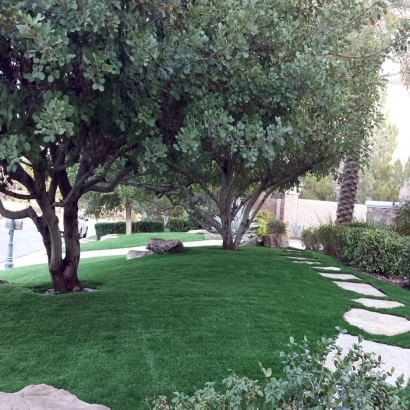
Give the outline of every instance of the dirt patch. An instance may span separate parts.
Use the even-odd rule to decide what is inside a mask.
[[[364,272],[356,268],[349,267],[352,269],[361,273],[365,275],[373,277],[382,281],[407,290],[410,291],[410,285],[406,284],[405,282],[398,278],[392,278],[388,277],[375,273]]]

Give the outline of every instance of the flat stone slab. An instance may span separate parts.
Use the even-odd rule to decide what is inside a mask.
[[[64,390],[55,388],[45,384],[41,384],[39,385],[30,385],[15,393],[4,393],[0,392],[0,409],[3,410],[111,410],[107,407],[102,405],[93,404],[89,404],[80,400],[74,395]]]
[[[333,279],[346,280],[362,280],[351,274],[338,274],[328,273],[318,272],[321,276]]]
[[[335,284],[344,289],[365,295],[379,297],[385,297],[387,296],[369,284],[356,283],[350,282],[342,282],[334,281]]]
[[[380,355],[383,363],[379,369],[386,371],[390,371],[393,366],[395,370],[392,376],[387,377],[386,382],[390,384],[394,385],[397,378],[402,374],[404,374],[405,386],[410,379],[410,349],[406,349],[365,340],[363,340],[361,344],[365,352],[374,352],[377,357]],[[346,334],[340,334],[336,341],[336,345],[343,349],[342,355],[343,357],[347,354],[349,349],[352,348],[353,344],[358,343],[358,337]],[[326,359],[325,366],[334,372],[335,368],[333,362],[334,352],[330,353]]]
[[[319,269],[331,271],[340,271],[340,268],[336,267],[315,267],[315,269]]]
[[[381,300],[364,298],[361,298],[357,299],[353,299],[353,301],[357,302],[367,307],[374,308],[394,308],[403,306],[405,305],[401,303],[396,301]]]
[[[320,262],[308,261],[299,261],[293,260],[294,263],[303,263],[311,265],[314,264],[320,264]]]
[[[350,311],[344,314],[344,318],[348,323],[361,329],[371,334],[392,336],[408,332],[410,332],[410,321],[405,318],[381,313],[368,311],[363,309],[351,309]]]
[[[287,258],[297,260],[305,260],[309,261],[310,260],[311,262],[312,258],[300,257],[290,256],[286,256]]]

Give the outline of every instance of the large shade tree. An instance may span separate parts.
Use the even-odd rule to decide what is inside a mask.
[[[392,41],[375,24],[388,7],[384,3],[361,1],[280,1],[276,0],[234,1],[225,0],[211,2],[201,1],[173,8],[174,24],[179,31],[178,41],[185,46],[181,56],[181,68],[170,75],[167,85],[168,97],[158,129],[167,153],[161,173],[156,169],[148,187],[169,197],[175,203],[194,211],[223,236],[223,249],[236,250],[252,219],[251,212],[260,197],[259,208],[273,191],[287,188],[298,183],[300,177],[310,170],[319,177],[337,169],[341,160],[365,149],[368,137],[377,120],[378,102],[382,85],[379,70]],[[205,195],[217,206],[220,220],[216,221],[198,199]],[[234,235],[231,223],[240,213],[242,222]],[[134,184],[141,184],[136,178]]]
[[[31,206],[22,211],[12,212],[6,209],[0,200],[0,215],[14,219],[31,217],[42,236],[47,251],[50,274],[54,289],[61,293],[82,290],[82,285],[77,275],[80,253],[77,229],[78,199],[88,191],[110,192],[122,177],[138,165],[130,165],[137,155],[147,155],[151,158],[157,150],[150,145],[150,138],[160,113],[164,61],[171,64],[168,50],[173,50],[163,29],[169,20],[162,8],[163,3],[132,1],[90,0],[82,1],[24,0],[18,1],[2,0],[0,15],[0,190],[3,194],[22,200],[36,200],[42,214],[37,214]],[[56,209],[64,207],[64,231],[66,254],[62,257],[62,246]],[[26,188],[24,193],[10,189],[16,182]],[[113,178],[110,170],[114,164],[117,173]]]

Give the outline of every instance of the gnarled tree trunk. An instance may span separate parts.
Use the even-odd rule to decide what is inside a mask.
[[[132,227],[131,212],[132,208],[130,200],[127,198],[125,202],[125,208],[126,226],[126,235],[130,235],[132,232]]]
[[[338,203],[336,219],[336,225],[345,225],[350,222],[353,218],[357,187],[358,182],[359,166],[357,160],[347,156],[344,162],[344,166],[339,198]]]

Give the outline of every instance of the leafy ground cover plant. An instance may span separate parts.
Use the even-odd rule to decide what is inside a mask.
[[[303,342],[297,344],[291,336],[286,352],[281,352],[284,377],[277,379],[272,376],[272,369],[260,367],[267,380],[261,382],[245,377],[240,377],[233,373],[222,381],[224,390],[216,391],[214,382],[208,382],[203,389],[198,390],[192,395],[176,392],[170,402],[165,396],[161,396],[152,402],[152,410],[203,410],[207,409],[228,410],[238,409],[255,410],[260,408],[296,410],[309,409],[354,409],[369,410],[408,409],[407,404],[397,395],[403,383],[403,376],[398,377],[395,387],[386,383],[386,376],[392,376],[392,372],[384,372],[380,370],[382,358],[364,352],[361,345],[362,338],[359,336],[359,344],[355,344],[343,359],[341,349],[336,346],[334,338],[323,338],[317,342],[316,350],[311,348],[305,335]],[[325,361],[328,354],[334,354],[335,371],[331,371],[325,367]]]

